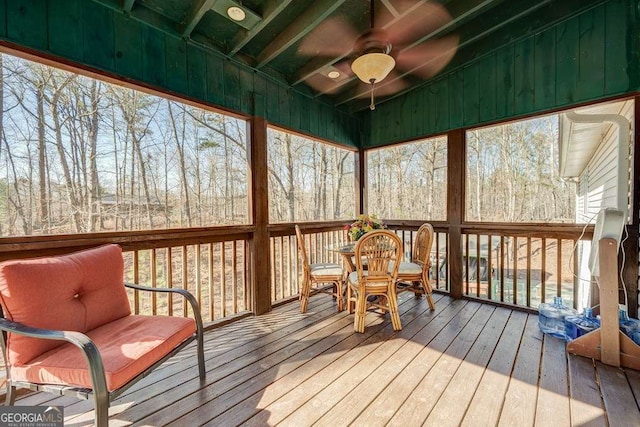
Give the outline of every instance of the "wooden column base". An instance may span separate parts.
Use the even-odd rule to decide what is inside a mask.
[[[599,263],[600,279],[599,284],[600,306],[601,327],[567,344],[567,351],[570,353],[595,359],[605,364],[617,367],[621,366],[640,370],[640,346],[637,345],[619,329],[617,250],[618,244],[616,240],[611,238],[603,238],[597,243],[599,247]]]
[[[612,355],[603,354],[602,350],[601,329],[599,328],[591,332],[572,341],[567,344],[567,352],[577,355],[592,358],[600,361],[606,364],[617,367],[621,366],[637,370],[640,370],[640,347],[622,332],[618,331],[619,336],[620,350],[618,354]]]

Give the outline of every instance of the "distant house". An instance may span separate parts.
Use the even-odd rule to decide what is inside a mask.
[[[604,207],[614,207],[628,213],[631,201],[630,192],[633,175],[631,169],[634,104],[633,100],[603,104],[577,109],[560,116],[559,149],[560,160],[559,165],[561,178],[576,181],[576,223],[594,223],[598,212]],[[585,241],[579,254],[577,275],[579,283],[578,308],[584,307],[589,303],[590,281],[591,276],[587,266],[591,245],[591,241]]]

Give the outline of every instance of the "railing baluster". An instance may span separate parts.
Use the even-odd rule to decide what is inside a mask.
[[[512,275],[513,282],[513,294],[512,303],[517,305],[518,301],[517,295],[518,285],[518,240],[517,236],[513,236],[513,277]]]
[[[214,272],[214,248],[213,243],[208,243],[208,275],[209,305],[209,318],[211,321],[215,320],[215,305]]]
[[[275,301],[277,296],[277,287],[278,285],[276,281],[276,239],[271,239],[271,266],[273,267],[271,270],[271,301]]]
[[[238,314],[238,288],[237,265],[237,241],[233,239],[232,246],[232,283],[233,305],[233,310],[234,314]]]
[[[286,261],[287,267],[287,297],[292,295],[292,255],[291,244],[292,240],[291,236],[286,236],[287,248],[287,263]]]
[[[480,281],[482,268],[481,261],[480,250],[481,244],[480,246],[481,235],[477,233],[476,238],[476,297],[480,297]]]
[[[573,239],[573,246],[574,250],[573,257],[573,262],[572,271],[574,272],[573,279],[573,308],[577,309],[578,296],[579,284],[577,275],[578,269],[578,241]]]
[[[226,269],[225,242],[220,242],[219,246],[220,248],[220,287],[221,303],[222,307],[221,314],[223,318],[227,316],[226,291]]]
[[[546,253],[547,251],[546,238],[543,237],[541,240],[541,303],[545,303],[546,301]]]
[[[253,310],[252,295],[252,290],[249,285],[251,282],[251,273],[249,267],[249,262],[247,254],[249,253],[248,246],[248,241],[244,241],[242,250],[243,266],[243,274],[244,298],[245,310]]]
[[[201,278],[201,249],[200,244],[196,244],[195,247],[195,267],[194,265],[195,271],[195,297],[200,307],[202,306],[202,301]]]
[[[505,238],[502,234],[500,237],[500,301],[504,303],[504,298],[505,276]]]
[[[526,284],[526,306],[529,307],[531,306],[531,269],[532,265],[531,260],[532,255],[531,246],[531,237],[527,237],[527,261]]]
[[[487,267],[488,271],[487,282],[487,298],[492,301],[493,297],[492,286],[493,272],[493,262],[492,257],[493,247],[492,243],[493,239],[491,233],[487,237]]]
[[[166,250],[166,255],[167,259],[166,266],[166,270],[167,284],[168,288],[173,288],[173,270],[172,247],[168,247]],[[168,297],[168,315],[171,316],[173,315],[173,294],[169,292]]]
[[[182,288],[188,291],[188,249],[186,245],[182,245],[182,258],[181,260],[182,262]],[[184,317],[188,317],[188,311],[187,302],[183,297],[182,302],[182,312]]]
[[[558,296],[562,296],[562,282],[561,278],[562,256],[562,241],[559,237],[557,240],[557,256],[556,275],[557,273],[556,294]]]
[[[139,283],[139,251],[135,250],[133,253],[133,279],[134,283]],[[134,310],[135,314],[140,314],[140,296],[138,290],[134,290]]]
[[[284,263],[283,238],[281,235],[278,239],[279,247],[279,256],[278,258],[279,262],[278,267],[279,265],[279,274],[280,294],[280,298],[285,298],[285,282],[284,278],[285,276],[284,267]]]
[[[432,269],[435,263],[435,269],[433,270],[435,275],[436,289],[440,289],[440,233],[436,232],[435,235],[435,254],[434,259],[432,263]]]
[[[150,269],[151,273],[151,277],[150,284],[151,282],[151,287],[156,288],[157,286],[157,267],[156,248],[152,249],[151,248]],[[152,291],[151,300],[151,305],[152,315],[157,315],[157,293]]]
[[[465,295],[469,295],[469,234],[464,234],[464,243],[465,241],[464,250],[464,273],[462,276],[465,281]]]

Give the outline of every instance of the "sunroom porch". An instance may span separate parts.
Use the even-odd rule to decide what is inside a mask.
[[[370,112],[361,100],[310,89],[288,65],[298,47],[285,40],[297,28],[298,42],[330,13],[368,16],[357,0],[312,2],[321,6],[302,11],[301,2],[238,2],[238,6],[260,8],[266,21],[281,24],[281,38],[265,32],[253,41],[268,45],[267,54],[252,58],[251,39],[260,33],[231,28],[242,36],[234,53],[219,50],[206,23],[223,18],[212,6],[235,2],[159,0],[77,0],[37,2],[0,0],[0,51],[131,87],[189,105],[234,116],[248,129],[242,142],[245,169],[243,217],[221,227],[214,221],[191,228],[188,199],[187,179],[172,171],[173,205],[160,206],[160,197],[143,196],[143,172],[158,172],[141,150],[134,153],[135,125],[118,135],[113,129],[114,153],[127,146],[131,166],[115,189],[86,180],[90,168],[68,175],[88,185],[86,205],[74,206],[68,200],[79,183],[50,178],[63,159],[93,158],[87,143],[80,153],[47,113],[35,121],[48,126],[37,140],[35,129],[5,143],[1,152],[6,166],[6,203],[13,225],[1,229],[0,260],[57,254],[107,243],[119,243],[125,251],[126,279],[159,287],[182,287],[195,293],[207,325],[207,384],[197,383],[192,355],[173,360],[113,403],[112,424],[167,425],[292,424],[446,424],[633,425],[638,420],[638,373],[567,355],[561,342],[541,336],[536,325],[535,307],[557,295],[576,307],[584,297],[574,274],[578,271],[577,242],[591,239],[592,229],[585,221],[512,223],[486,222],[467,216],[470,133],[481,127],[606,101],[637,101],[632,109],[628,192],[623,194],[629,210],[620,281],[627,284],[628,312],[637,317],[639,190],[637,143],[639,58],[637,9],[632,1],[561,0],[504,2],[504,11],[494,7],[501,1],[440,1],[451,10],[453,20],[435,35],[461,34],[459,54],[442,73],[388,99],[378,99],[377,111]],[[302,316],[296,303],[300,271],[291,220],[302,224],[314,261],[339,261],[326,248],[345,239],[344,226],[353,214],[368,212],[367,157],[375,148],[431,137],[447,138],[444,202],[440,217],[422,213],[408,220],[386,217],[387,226],[401,235],[409,255],[417,228],[426,221],[436,228],[432,276],[437,294],[436,311],[426,310],[424,300],[402,297],[403,330],[393,334],[386,318],[370,314],[365,335],[354,334],[351,315],[336,311],[332,300],[319,296],[312,298],[311,311]],[[269,131],[275,127],[347,149],[354,166],[350,216],[277,220],[270,217]],[[165,213],[170,229],[110,228],[96,221],[95,206],[120,212],[138,210],[152,225],[160,223],[150,214]],[[69,425],[92,423],[91,404],[39,394],[22,397],[20,405],[62,404]],[[186,307],[169,298],[149,299],[130,293],[134,313],[190,316]],[[56,236],[54,214],[73,212],[85,214],[87,227],[65,224]],[[30,165],[26,177],[8,167],[16,159]],[[274,70],[263,65],[283,53],[283,68]],[[169,174],[160,172],[156,186],[168,188]],[[197,141],[196,148],[215,149],[215,141]],[[379,4],[402,17],[391,0]],[[10,113],[4,109],[3,131],[6,136]],[[52,112],[64,102],[45,100]],[[25,231],[11,234],[21,220]],[[43,226],[41,235],[33,233],[33,225]]]

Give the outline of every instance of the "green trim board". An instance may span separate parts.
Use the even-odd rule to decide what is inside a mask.
[[[640,79],[631,71],[640,69],[640,27],[637,10],[629,0],[610,0],[540,32],[501,47],[437,78],[411,92],[418,105],[410,110],[405,108],[405,95],[380,104],[373,115],[366,111],[356,113],[365,124],[362,146],[368,148],[439,134],[461,127],[465,128],[527,116],[618,96],[637,93],[640,89]],[[449,120],[438,120],[443,116],[448,116]],[[393,116],[395,120],[384,120]]]

